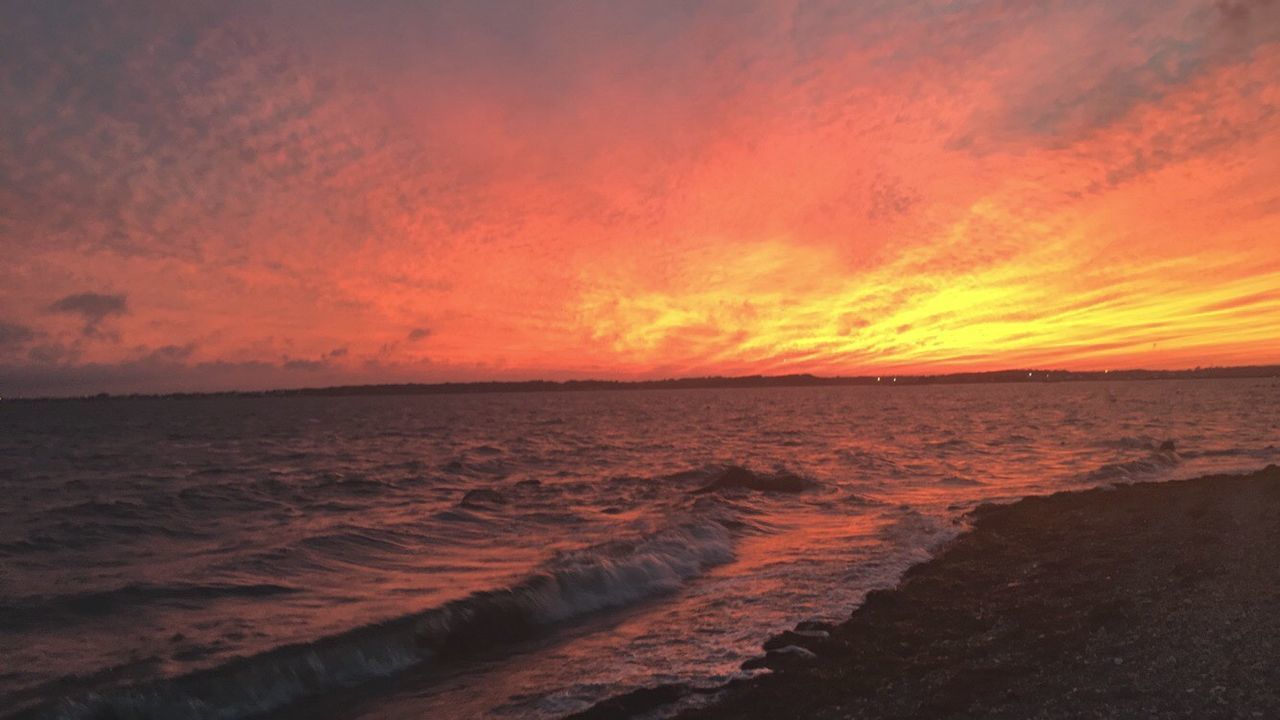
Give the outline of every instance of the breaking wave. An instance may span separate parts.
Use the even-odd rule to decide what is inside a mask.
[[[667,476],[667,480],[684,481],[696,480],[703,483],[694,493],[706,493],[720,491],[751,491],[769,493],[798,493],[816,487],[817,483],[809,478],[781,469],[771,472],[758,472],[736,465],[710,466],[701,470],[683,472]]]
[[[182,720],[231,720],[265,713],[325,692],[405,670],[419,664],[501,646],[545,631],[548,627],[601,610],[620,607],[675,590],[709,568],[734,559],[733,538],[725,525],[712,521],[683,524],[631,540],[620,540],[558,555],[533,574],[510,587],[479,592],[425,612],[367,626],[309,643],[286,646],[175,679],[114,689],[63,702],[38,712],[35,717],[82,720],[130,717]]]
[[[1096,483],[1103,482],[1123,482],[1137,476],[1154,474],[1172,468],[1180,463],[1180,457],[1172,448],[1170,443],[1150,453],[1147,457],[1120,462],[1105,464],[1084,475],[1082,479],[1086,482]]]
[[[1096,442],[1098,446],[1122,449],[1137,450],[1147,450],[1154,451],[1162,449],[1174,450],[1174,441],[1166,438],[1161,439],[1145,435],[1122,435],[1116,437]]]

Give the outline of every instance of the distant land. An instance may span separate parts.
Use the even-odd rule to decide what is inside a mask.
[[[547,392],[695,389],[872,385],[902,386],[917,385],[1100,381],[1105,380],[1158,380],[1280,377],[1280,364],[1231,367],[1209,367],[1179,370],[1148,370],[1144,369],[1081,371],[1023,369],[927,375],[871,375],[826,377],[808,374],[691,377],[640,381],[587,380],[552,381],[547,380],[377,384],[252,391],[192,392],[144,394],[106,394],[53,398],[4,398],[10,402],[77,401],[123,398],[147,398],[170,399],[231,397],[276,397],[418,395]]]

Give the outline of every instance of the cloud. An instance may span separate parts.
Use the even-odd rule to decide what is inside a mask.
[[[59,357],[48,357],[49,362],[18,364],[0,362],[0,397],[48,397],[90,395],[101,393],[158,393],[196,391],[259,390],[384,382],[459,381],[469,377],[467,368],[435,368],[428,362],[402,363],[352,370],[307,360],[287,360],[280,362],[243,361],[239,362],[217,361],[191,362],[190,357],[198,347],[191,345],[151,347],[134,347],[134,358],[120,362],[59,362]],[[66,348],[44,347],[54,356],[68,352]],[[503,379],[522,379],[524,375],[512,374]]]
[[[125,315],[128,311],[126,296],[122,294],[103,294],[92,292],[85,292],[66,296],[47,307],[50,312],[79,315],[84,321],[83,335],[90,336],[97,334],[100,323],[108,317]]]
[[[0,135],[0,304],[11,329],[0,328],[1,362],[20,358],[60,368],[97,367],[105,382],[212,387],[199,373],[241,384],[319,382],[347,371],[389,380],[429,348],[433,373],[621,376],[660,372],[753,372],[819,355],[842,371],[974,356],[1000,366],[1028,331],[1015,312],[1045,327],[1056,298],[1079,298],[1176,259],[1237,264],[1146,288],[1164,299],[1138,314],[1100,306],[1061,316],[1059,341],[1095,336],[1143,317],[1184,318],[1191,294],[1212,305],[1232,281],[1266,272],[1280,215],[1274,159],[1280,1],[1172,0],[1168,3],[770,0],[756,3],[598,3],[390,2],[368,7],[332,0],[276,2],[156,4],[157,12],[136,13],[111,3],[17,3],[0,12]],[[1272,357],[1276,339],[1261,332],[1280,311],[1265,302],[1200,329],[1204,337],[1239,336],[1256,357]],[[972,280],[977,303],[946,292]],[[83,289],[128,288],[127,298]],[[893,330],[914,324],[907,344]],[[959,300],[959,317],[940,315]]]
[[[155,348],[146,353],[141,360],[144,362],[178,362],[185,361],[193,354],[197,347],[195,343],[189,343],[184,345],[167,345]]]
[[[0,322],[0,348],[8,346],[14,346],[23,344],[35,338],[36,334],[32,329],[23,325]]]
[[[1133,114],[1147,106],[1159,106],[1185,86],[1233,64],[1250,61],[1256,51],[1280,40],[1280,4],[1272,0],[1217,0],[1212,3],[1179,1],[1158,5],[1123,3],[1043,3],[1025,25],[1001,24],[1002,31],[985,61],[978,54],[968,58],[970,76],[980,78],[996,75],[1003,80],[994,93],[974,105],[971,120],[949,141],[949,148],[982,154],[1002,149],[1062,148],[1131,123]],[[1001,72],[1000,66],[1013,61],[1022,65],[1017,72]],[[980,12],[994,5],[978,3],[971,12]],[[1037,40],[1033,49],[1018,35]]]
[[[322,360],[289,359],[285,361],[282,365],[285,369],[292,370],[315,371],[324,369],[328,364]]]
[[[921,198],[910,189],[902,187],[901,183],[891,178],[880,177],[870,187],[871,203],[867,216],[870,221],[890,220],[910,212],[912,208],[918,204]]]
[[[847,336],[859,330],[869,327],[871,323],[864,318],[859,317],[853,314],[846,314],[839,317],[837,324],[837,333],[842,336]]]
[[[34,346],[28,353],[28,359],[39,366],[61,365],[75,362],[81,354],[75,347],[70,347],[57,343],[47,343]]]
[[[1262,15],[1276,9],[1277,3],[1273,0],[1215,0],[1214,5],[1225,23],[1232,26],[1246,26],[1255,22],[1265,22],[1273,18],[1265,17],[1259,18],[1258,15]]]

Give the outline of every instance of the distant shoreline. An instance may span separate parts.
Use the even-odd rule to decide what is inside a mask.
[[[549,381],[545,380],[375,384],[247,391],[226,391],[116,394],[103,393],[61,397],[23,397],[3,398],[7,402],[77,402],[116,399],[188,399],[242,397],[330,397],[408,395],[449,395],[507,393],[693,389],[732,389],[786,387],[881,386],[1040,383],[1096,381],[1280,378],[1280,365],[1257,365],[1253,366],[1215,367],[1175,370],[1150,370],[1080,371],[1025,369],[928,375],[897,375],[821,376],[806,374],[697,377],[632,381],[592,380]]]

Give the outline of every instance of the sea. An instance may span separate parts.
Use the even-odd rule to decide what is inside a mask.
[[[766,638],[805,620],[840,621],[873,589],[893,586],[906,568],[927,558],[965,528],[965,513],[979,504],[1067,490],[1249,470],[1280,461],[1280,379],[1235,379],[902,386],[868,386],[379,396],[124,398],[87,401],[0,402],[0,717],[230,720],[261,717],[554,719],[638,688],[669,684],[708,689],[749,673],[740,669]]]

